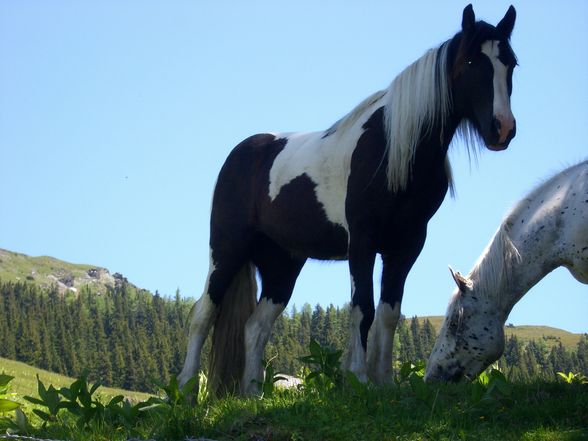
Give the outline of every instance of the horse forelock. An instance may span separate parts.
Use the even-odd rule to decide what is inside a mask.
[[[451,107],[450,83],[448,78],[446,66],[449,43],[445,43],[438,48],[431,49],[397,76],[390,85],[386,97],[385,114],[384,118],[388,144],[387,149],[388,158],[387,175],[389,189],[395,192],[406,188],[411,175],[413,163],[417,147],[423,136],[428,134],[434,125],[438,123],[443,126],[449,115]]]

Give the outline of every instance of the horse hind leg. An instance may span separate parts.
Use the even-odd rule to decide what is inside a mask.
[[[193,377],[195,376],[200,368],[201,353],[202,347],[213,323],[217,312],[217,308],[209,295],[210,278],[214,270],[214,265],[211,258],[211,264],[205,287],[204,293],[191,309],[189,315],[189,330],[187,352],[183,368],[178,377],[179,384],[183,386]]]
[[[182,371],[178,376],[179,385],[185,385],[190,379],[196,375],[201,366],[201,351],[209,332],[221,313],[221,307],[223,298],[236,277],[241,266],[240,260],[223,258],[217,262],[213,260],[211,252],[209,271],[205,285],[204,293],[191,309],[189,316],[189,331],[186,357]]]
[[[260,300],[245,326],[245,346],[246,350],[245,365],[241,386],[244,395],[254,395],[258,393],[260,385],[264,379],[262,362],[266,345],[269,339],[274,322],[284,310],[291,296],[297,278],[305,262],[304,258],[294,258],[285,250],[267,239],[258,247],[254,261],[259,271],[262,284],[262,289]]]

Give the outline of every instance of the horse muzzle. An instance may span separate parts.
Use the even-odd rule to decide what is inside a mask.
[[[494,116],[492,125],[493,129],[492,141],[486,143],[489,150],[496,151],[501,151],[506,149],[511,141],[516,135],[516,120],[513,118],[507,118]]]

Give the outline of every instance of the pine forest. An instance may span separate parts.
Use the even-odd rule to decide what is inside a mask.
[[[30,283],[0,282],[0,357],[21,361],[37,367],[74,377],[87,370],[91,381],[98,381],[105,385],[140,391],[154,391],[154,381],[164,381],[181,370],[187,339],[186,323],[193,299],[182,299],[178,291],[173,299],[138,289],[126,282],[100,294],[85,288],[76,293],[60,294],[57,289],[46,290]],[[297,375],[301,366],[299,358],[307,354],[312,338],[325,347],[345,349],[349,331],[349,308],[327,307],[305,305],[299,309],[293,305],[277,320],[266,354],[266,361],[271,359],[276,372]],[[578,372],[588,376],[588,335],[584,334],[574,348],[566,348],[561,341],[549,344],[542,338],[523,342],[515,336],[508,337],[505,343],[505,352],[498,365],[512,379],[527,381],[539,378],[554,379],[557,372]],[[402,318],[396,333],[394,352],[395,363],[399,365],[407,361],[426,360],[433,346],[436,332],[430,321],[413,318]],[[207,365],[207,351],[205,346],[203,366]]]

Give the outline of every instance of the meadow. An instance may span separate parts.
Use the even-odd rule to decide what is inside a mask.
[[[134,396],[129,403],[123,397],[131,397],[124,390],[118,398],[111,390],[93,387],[83,379],[58,378],[52,398],[49,383],[36,384],[36,372],[32,369],[27,375],[16,372],[10,398],[22,404],[23,416],[17,417],[14,411],[5,414],[0,423],[0,429],[41,438],[97,441],[139,439],[178,440],[203,438],[218,440],[266,441],[383,440],[577,440],[588,439],[588,384],[582,375],[558,376],[551,381],[514,382],[497,369],[491,369],[470,383],[448,384],[428,384],[423,381],[424,364],[405,363],[397,372],[392,383],[384,388],[362,383],[340,369],[339,352],[311,344],[310,354],[304,357],[303,383],[297,388],[285,389],[276,386],[279,376],[268,363],[262,397],[244,398],[233,396],[214,398],[205,393],[205,377],[201,376],[198,399],[194,402],[195,381],[180,389],[173,378],[166,384],[159,384],[159,394],[155,396]],[[35,403],[23,398],[36,388]]]

